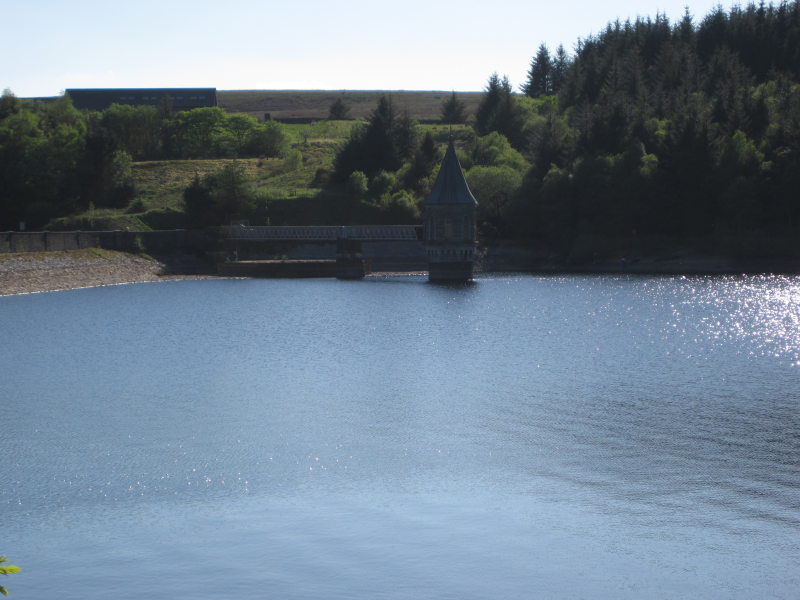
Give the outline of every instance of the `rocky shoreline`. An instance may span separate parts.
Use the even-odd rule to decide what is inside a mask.
[[[0,254],[0,296],[142,282],[146,282],[207,277],[212,275],[211,267],[203,261],[191,256],[152,257],[91,248],[82,250]]]

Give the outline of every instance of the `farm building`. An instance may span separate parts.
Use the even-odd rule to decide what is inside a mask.
[[[158,105],[167,97],[175,111],[186,110],[203,107],[213,107],[217,105],[216,88],[115,88],[111,89],[67,89],[65,94],[69,95],[75,107],[79,109],[98,110],[106,109],[112,104],[143,105]]]

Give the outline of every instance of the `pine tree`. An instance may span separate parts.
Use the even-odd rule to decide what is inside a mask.
[[[405,177],[404,183],[405,187],[411,189],[418,195],[423,196],[429,191],[427,179],[431,176],[435,167],[439,164],[441,157],[431,133],[427,132],[415,154]]]
[[[493,73],[489,79],[482,98],[476,111],[475,128],[479,135],[485,135],[492,130],[495,115],[500,99],[501,90],[500,85],[500,79],[498,73]]]
[[[476,117],[475,128],[479,135],[485,135],[496,129],[498,114],[502,109],[505,100],[511,93],[511,87],[506,76],[501,80],[497,73],[493,73],[488,80],[483,96],[476,112]]]
[[[517,100],[512,91],[512,87],[506,75],[502,79],[495,73],[490,77],[483,97],[476,112],[475,127],[477,134],[483,136],[495,130],[505,136],[516,149],[523,149],[526,143],[525,136],[523,131],[524,121],[523,115]]]
[[[553,93],[553,63],[550,57],[549,50],[545,44],[541,44],[536,54],[532,60],[528,76],[528,81],[523,87],[523,91],[526,95],[534,98],[544,95],[549,95]]]
[[[463,102],[458,99],[455,92],[453,91],[450,98],[442,104],[441,122],[445,124],[462,124],[466,122],[466,108]]]
[[[417,126],[407,113],[397,116],[390,97],[382,95],[377,106],[370,116],[365,127],[358,126],[353,128],[349,139],[337,154],[334,160],[334,180],[345,182],[353,171],[360,171],[371,177],[381,171],[391,173],[399,169],[403,162],[413,156],[417,142]]]
[[[401,158],[394,138],[397,122],[397,117],[391,99],[382,94],[375,110],[371,114],[364,138],[364,148],[365,152],[363,170],[369,177],[381,170],[394,171],[401,165]]]
[[[345,120],[349,118],[350,107],[342,98],[338,98],[330,105],[328,120]]]
[[[417,142],[417,128],[416,123],[410,116],[407,110],[404,110],[402,114],[396,119],[392,135],[398,157],[403,161],[412,157],[416,148]]]
[[[563,85],[570,63],[569,58],[562,43],[557,48],[552,68],[552,93],[558,93]]]

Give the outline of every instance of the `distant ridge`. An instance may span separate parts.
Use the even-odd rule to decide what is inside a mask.
[[[398,112],[407,111],[412,118],[422,122],[436,122],[440,120],[442,105],[452,92],[444,90],[421,91],[417,90],[222,90],[216,89],[216,104],[229,112],[247,113],[260,119],[268,112],[273,119],[287,121],[306,121],[324,119],[328,117],[330,106],[337,98],[343,98],[350,108],[350,117],[354,119],[366,118],[375,107],[381,94],[390,96]],[[479,91],[456,91],[458,98],[465,104],[467,115],[474,115],[483,93]],[[48,102],[56,99],[60,96],[24,98],[22,99]]]
[[[350,116],[355,119],[366,118],[375,107],[381,94],[390,96],[395,107],[399,112],[407,111],[411,117],[420,121],[439,121],[441,114],[442,104],[451,95],[452,91],[366,90],[217,90],[217,104],[229,112],[245,112],[261,118],[268,112],[273,119],[326,119],[331,105],[337,98],[342,98],[350,107]],[[473,114],[479,103],[483,92],[460,92],[456,91],[457,96],[465,105],[468,114]]]

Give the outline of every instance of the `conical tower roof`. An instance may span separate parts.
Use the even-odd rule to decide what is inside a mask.
[[[425,205],[469,205],[476,206],[477,202],[470,190],[457,157],[452,141],[450,141],[432,190],[425,201]]]

